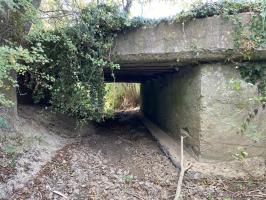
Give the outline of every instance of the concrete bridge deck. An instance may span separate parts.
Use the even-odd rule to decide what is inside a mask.
[[[125,34],[121,34],[116,40],[112,54],[114,59],[121,65],[121,69],[115,71],[116,77],[116,81],[125,82],[141,82],[164,73],[172,73],[176,72],[178,68],[186,66],[197,65],[200,63],[225,62],[228,57],[238,58],[242,58],[242,55],[238,52],[234,50],[234,38],[233,38],[235,27],[230,20],[226,20],[219,16],[214,16],[190,21],[183,24],[179,23],[173,23],[163,22],[153,26],[149,26],[140,28]],[[253,60],[261,60],[266,59],[266,49],[258,49]],[[249,24],[251,19],[251,13],[243,13],[238,15],[240,15],[240,19],[243,24]],[[107,81],[114,81],[107,69],[105,76]]]

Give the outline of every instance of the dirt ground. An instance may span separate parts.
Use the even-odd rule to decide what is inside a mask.
[[[17,153],[10,147],[18,147],[20,143],[6,137],[0,140],[0,193],[0,199],[24,199],[39,200],[44,199],[107,200],[122,200],[141,199],[145,200],[174,199],[175,192],[178,176],[178,171],[159,148],[156,142],[138,119],[138,112],[134,111],[128,112],[122,112],[116,115],[114,119],[106,121],[105,123],[86,126],[81,129],[76,129],[72,121],[66,118],[49,114],[39,108],[27,107],[20,107],[20,115],[24,124],[24,129],[29,130],[31,125],[36,127],[30,132],[38,131],[34,134],[31,145],[24,148]],[[251,176],[243,179],[228,179],[218,178],[190,179],[186,176],[182,187],[183,199],[194,200],[205,200],[219,199],[223,200],[242,199],[266,199],[266,184],[265,177],[259,177],[255,178]],[[46,147],[47,154],[43,154],[43,150],[40,146]],[[42,134],[42,138],[35,137]],[[23,171],[23,176],[18,175]],[[35,163],[39,163],[38,168]],[[14,153],[16,156],[14,162]]]

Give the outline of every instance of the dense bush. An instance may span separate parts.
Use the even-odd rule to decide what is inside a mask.
[[[18,36],[25,35],[24,29],[28,23],[40,23],[40,21],[36,21],[37,11],[32,4],[31,0],[14,1],[0,0],[0,13],[7,27],[12,29],[5,30],[10,34],[5,39],[1,34],[2,43],[7,43],[7,46],[2,46],[0,50],[0,86],[7,86],[2,82],[7,81],[12,83],[11,87],[16,85],[16,80],[12,77],[11,72],[24,72],[19,75],[21,87],[28,89],[36,102],[42,101],[51,104],[53,108],[60,112],[69,114],[80,120],[102,120],[106,113],[104,106],[105,87],[103,73],[103,68],[119,69],[119,65],[113,63],[110,59],[110,53],[113,40],[118,33],[138,26],[147,22],[141,18],[135,19],[129,19],[127,14],[118,6],[114,4],[101,4],[89,3],[87,7],[71,13],[71,17],[67,18],[68,22],[52,28],[53,29],[36,29],[29,35],[25,38],[19,39]],[[6,106],[12,104],[1,92],[0,99],[0,104]],[[23,39],[24,48],[16,47]],[[5,14],[11,12],[11,18]],[[11,42],[14,48],[10,46]]]
[[[49,101],[55,109],[63,113],[68,113],[80,120],[100,120],[105,116],[104,101],[105,92],[103,72],[103,68],[111,68],[111,70],[120,67],[109,59],[113,40],[118,33],[138,25],[138,24],[129,20],[127,14],[120,10],[118,6],[103,4],[98,5],[94,4],[89,4],[86,8],[82,10],[80,14],[71,26],[57,28],[53,30],[39,32],[29,35],[27,39],[29,47],[37,47],[42,49],[49,62],[48,63],[31,65],[30,76],[30,81],[26,84],[32,89],[36,101],[46,98],[48,93]]]

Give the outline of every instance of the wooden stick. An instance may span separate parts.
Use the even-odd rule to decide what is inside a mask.
[[[175,196],[174,200],[180,200],[181,190],[181,188],[183,180],[184,175],[192,166],[191,162],[187,167],[184,167],[184,138],[186,137],[182,136],[181,137],[181,147],[180,164],[180,171],[179,178],[178,182]]]
[[[54,191],[52,192],[66,199],[68,199],[68,197],[62,193],[58,191]]]
[[[185,172],[191,168],[192,166],[192,164],[190,164],[186,167],[184,167],[184,139],[185,137],[181,135],[181,148],[180,155],[181,153],[180,158],[180,170],[179,177],[176,190],[175,199],[173,200],[180,200],[181,190],[181,188]]]
[[[184,169],[184,165],[183,161],[184,162],[183,145],[184,136],[181,136],[181,152],[180,169],[181,167],[178,181],[175,197],[174,200],[180,200],[181,188],[182,184],[185,171]]]

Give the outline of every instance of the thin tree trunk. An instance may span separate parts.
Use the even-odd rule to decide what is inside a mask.
[[[25,35],[28,34],[28,33],[30,30],[32,24],[30,23],[32,22],[27,22],[24,26],[24,33]],[[32,3],[33,6],[37,9],[40,7],[41,1],[42,0],[33,0]]]
[[[132,5],[132,0],[126,0],[126,5],[124,7],[124,11],[127,13],[131,12],[130,11],[130,9]]]
[[[27,22],[24,24],[15,23],[12,15],[14,15],[10,9],[11,8],[5,7],[5,12],[1,13],[0,14],[0,45],[4,45],[5,44],[9,41],[19,43],[17,44],[22,44],[23,40],[23,36],[27,35],[30,30],[31,26],[31,22]],[[11,127],[14,127],[17,116],[17,97],[16,90],[17,89],[12,86],[7,90],[3,90],[1,87],[0,93],[4,93],[9,99],[13,101],[14,105],[12,108],[8,108],[6,115],[7,119],[8,120]],[[32,5],[37,9],[39,8],[41,1],[42,0],[33,0]],[[17,73],[12,71],[12,76],[13,76],[15,80],[17,76],[16,74]],[[14,16],[17,18],[18,19],[20,18],[19,14]],[[0,115],[4,115],[3,114],[0,109]],[[8,82],[5,84],[9,85],[12,84]]]

